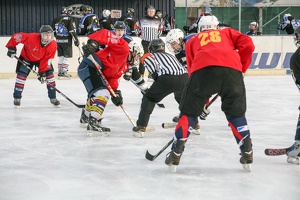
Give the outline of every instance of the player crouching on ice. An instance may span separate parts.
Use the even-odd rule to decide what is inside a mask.
[[[221,98],[222,103],[221,108],[225,114],[241,152],[240,162],[243,166],[245,170],[250,171],[250,165],[253,161],[252,143],[245,115],[246,109],[246,92],[242,73],[245,73],[251,63],[254,45],[250,37],[230,28],[218,29],[219,20],[214,16],[202,16],[198,25],[199,33],[189,39],[186,45],[186,52],[189,80],[183,92],[180,107],[181,114],[175,131],[173,144],[170,153],[166,156],[165,164],[170,165],[170,169],[175,173],[176,167],[180,163],[180,159],[184,150],[186,142],[192,129],[197,121],[197,117],[202,113],[207,100],[212,95],[218,93]]]
[[[291,56],[290,63],[291,73],[296,85],[300,92],[300,89],[300,42],[300,25],[295,31],[295,43],[297,47],[297,49],[293,55]],[[288,152],[287,153],[287,162],[300,165],[299,157],[300,159],[300,114],[299,114],[296,132],[295,137],[295,142],[290,151]],[[300,107],[299,105],[299,109],[300,111]]]
[[[60,103],[56,98],[56,91],[50,86],[56,86],[53,72],[53,68],[51,62],[55,55],[57,47],[57,43],[53,40],[54,36],[53,30],[50,25],[42,25],[39,33],[24,33],[22,32],[13,34],[12,36],[6,45],[8,49],[7,56],[13,58],[16,56],[17,50],[16,46],[19,44],[24,44],[19,58],[22,62],[18,61],[16,69],[17,74],[13,96],[14,98],[14,106],[20,106],[21,102],[22,94],[28,76],[31,70],[29,68],[37,67],[38,69],[39,79],[42,84],[47,82],[48,96],[50,101],[54,106],[59,107]]]
[[[104,29],[100,30],[88,36],[89,38],[86,45],[82,47],[85,55],[81,63],[78,68],[78,74],[84,85],[88,94],[87,102],[85,108],[83,108],[80,120],[80,124],[87,124],[87,130],[90,132],[101,132],[108,135],[111,129],[102,126],[101,123],[103,117],[102,116],[107,103],[111,95],[105,82],[92,60],[87,56],[91,55],[101,68],[101,70],[112,89],[113,89],[117,97],[112,97],[112,101],[117,107],[124,103],[120,90],[117,90],[119,85],[118,80],[127,69],[127,59],[129,52],[128,44],[122,37],[125,31],[125,24],[117,21],[114,26],[114,32]],[[99,49],[100,44],[106,46],[104,49],[100,50]]]

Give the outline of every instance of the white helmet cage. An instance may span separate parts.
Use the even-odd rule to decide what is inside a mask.
[[[144,52],[143,47],[141,44],[134,41],[132,41],[127,45],[129,45],[129,49],[131,56],[130,65],[138,65],[139,63],[139,59],[143,56]],[[137,57],[137,59],[134,58]]]
[[[104,11],[103,9],[102,16],[108,18],[109,18],[110,14],[111,16],[111,11],[106,9]]]
[[[206,30],[210,30],[210,29],[214,30],[218,29],[218,26],[219,22],[217,18],[213,15],[211,16],[202,16],[199,21],[198,26],[198,32],[200,32]]]
[[[168,50],[174,53],[174,54],[178,54],[182,50],[182,46],[180,40],[180,38],[184,39],[184,33],[179,29],[172,29],[167,33],[166,38],[166,43]],[[172,42],[173,44],[174,42],[178,44],[178,48],[174,49],[172,46]]]

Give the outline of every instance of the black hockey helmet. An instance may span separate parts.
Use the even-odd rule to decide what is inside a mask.
[[[165,44],[163,40],[159,38],[160,39],[155,39],[151,41],[148,48],[149,50],[149,52],[154,52],[152,53],[161,52],[165,52]]]
[[[39,31],[41,36],[41,43],[45,46],[51,42],[54,38],[54,32],[51,26],[49,25],[42,25]]]
[[[92,10],[91,6],[87,5],[82,5],[80,8],[80,10],[81,12],[86,11],[91,11]]]
[[[68,11],[67,7],[63,6],[61,9],[61,14],[68,14]]]
[[[116,21],[114,24],[114,29],[126,29],[126,26],[124,22],[122,21]]]

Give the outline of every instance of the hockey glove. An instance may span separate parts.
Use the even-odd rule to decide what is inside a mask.
[[[210,108],[209,110],[206,106],[208,105],[205,104],[202,112],[199,117],[201,120],[206,120],[206,118],[210,113]]]
[[[112,95],[112,102],[115,104],[113,105],[119,106],[123,104],[123,98],[120,90],[116,90],[114,91],[116,95],[116,97],[113,97]]]
[[[95,40],[88,40],[86,45],[82,46],[83,51],[85,55],[85,56],[89,56],[89,55],[94,53],[95,52],[99,50],[99,43]]]
[[[8,49],[7,56],[11,58],[14,58],[16,56],[17,50],[15,47],[8,47]]]
[[[39,72],[39,75],[38,80],[42,83],[40,84],[44,84],[46,81],[46,73],[44,72]]]
[[[132,69],[129,69],[124,73],[123,78],[127,81],[129,81],[132,77]]]

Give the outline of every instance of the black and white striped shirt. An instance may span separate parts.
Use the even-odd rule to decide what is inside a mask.
[[[150,42],[151,41],[154,39],[158,39],[161,34],[163,30],[163,26],[162,25],[160,19],[147,17],[144,17],[136,22],[134,26],[136,34],[139,35],[141,34],[141,38],[142,40]]]
[[[149,72],[151,74],[156,73],[159,75],[157,76],[164,75],[181,75],[187,73],[186,69],[180,63],[174,55],[168,53],[158,52],[156,53],[148,53],[144,55],[142,59],[142,63],[146,68]]]

